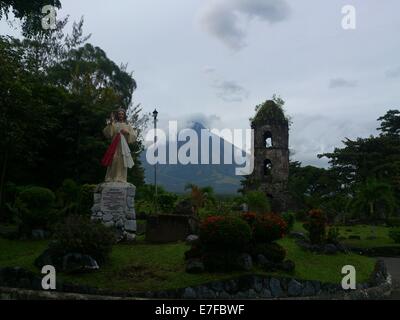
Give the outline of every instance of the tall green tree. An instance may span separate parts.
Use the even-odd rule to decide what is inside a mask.
[[[61,8],[61,4],[60,0],[28,0],[30,1],[22,0],[0,0],[0,19],[4,17],[8,19],[11,11],[13,13],[14,17],[20,20],[22,25],[22,29],[25,36],[28,36],[39,32],[43,32],[43,29],[41,27],[41,22],[44,15],[42,12],[42,8],[47,5],[51,5],[59,10]]]
[[[385,219],[391,216],[396,206],[396,202],[392,192],[390,184],[370,178],[363,183],[357,186],[354,198],[351,204],[353,211],[357,217],[372,219]],[[383,207],[383,210],[377,211],[378,206]]]

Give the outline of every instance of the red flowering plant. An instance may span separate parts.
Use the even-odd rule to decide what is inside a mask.
[[[199,232],[201,245],[207,250],[210,249],[218,249],[239,251],[246,247],[250,241],[252,233],[249,225],[243,220],[238,217],[232,216],[212,216],[205,219],[200,226]]]
[[[254,222],[253,227],[253,235],[255,243],[271,243],[284,237],[287,229],[287,224],[284,219],[281,218],[278,214],[272,213],[266,213],[268,214],[259,215]]]
[[[248,212],[241,215],[241,218],[248,223],[251,228],[252,229],[253,229],[255,222],[257,218],[257,214],[254,212]]]
[[[326,237],[326,232],[327,220],[325,215],[322,210],[318,209],[311,209],[308,214],[306,222],[303,224],[304,228],[308,231],[311,243],[316,244],[320,244],[324,242]]]

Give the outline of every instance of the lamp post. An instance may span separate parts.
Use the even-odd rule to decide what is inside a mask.
[[[157,163],[155,163],[154,168],[154,177],[155,195],[155,213],[158,213],[158,197],[157,178]],[[156,109],[153,111],[154,129],[154,145],[156,148],[157,138],[156,132],[157,128],[157,120],[158,112]],[[158,153],[158,150],[157,151]]]

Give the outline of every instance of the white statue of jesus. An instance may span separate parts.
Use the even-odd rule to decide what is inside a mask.
[[[102,165],[107,167],[105,182],[127,182],[127,169],[132,168],[134,164],[128,144],[131,144],[135,142],[137,137],[137,130],[132,127],[127,121],[126,112],[124,109],[120,108],[117,112],[117,119],[116,121],[113,112],[107,125],[104,129],[103,132],[106,137],[112,141],[102,161]]]

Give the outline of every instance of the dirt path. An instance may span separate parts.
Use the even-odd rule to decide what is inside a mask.
[[[379,258],[384,260],[387,267],[389,273],[391,274],[393,283],[393,289],[391,297],[387,299],[394,300],[400,300],[400,258],[389,258],[381,257],[383,258]]]

